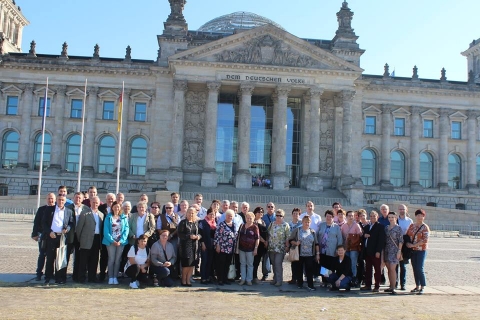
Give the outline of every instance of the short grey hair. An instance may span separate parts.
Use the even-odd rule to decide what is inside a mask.
[[[230,201],[228,200],[224,200],[223,199],[222,204],[228,204],[226,205],[230,206]]]

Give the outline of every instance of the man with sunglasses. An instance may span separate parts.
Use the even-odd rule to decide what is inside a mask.
[[[276,218],[275,215],[275,206],[273,202],[269,202],[266,207],[267,207],[266,214],[263,215],[262,219],[265,223],[266,229],[273,222],[274,222]],[[271,264],[268,251],[266,252],[263,257],[262,262],[262,270],[263,274],[262,281],[266,281],[268,275],[271,270]]]

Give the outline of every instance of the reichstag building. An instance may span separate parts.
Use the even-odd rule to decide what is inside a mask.
[[[280,191],[301,188],[320,194],[326,189],[340,190],[351,205],[363,205],[366,201],[380,199],[397,199],[423,205],[480,210],[479,188],[480,174],[479,113],[480,99],[480,39],[464,46],[469,73],[468,82],[448,81],[443,70],[441,79],[421,79],[413,67],[412,77],[391,77],[387,64],[383,75],[366,75],[361,67],[362,49],[352,26],[353,13],[346,2],[339,2],[338,29],[330,40],[297,38],[276,23],[253,13],[237,12],[211,20],[196,30],[189,30],[183,12],[186,0],[170,0],[171,12],[164,23],[163,33],[158,36],[158,56],[155,61],[133,59],[127,46],[124,58],[101,57],[97,46],[91,56],[69,56],[66,43],[60,55],[36,53],[34,41],[26,53],[20,53],[21,30],[29,23],[11,0],[1,0],[0,29],[1,40],[0,125],[1,149],[0,192],[4,195],[35,194],[37,189],[44,96],[47,76],[51,79],[48,89],[43,192],[52,191],[61,183],[76,190],[78,170],[82,170],[82,190],[93,184],[104,190],[114,191],[117,168],[121,174],[120,191],[179,190],[183,183],[197,184],[199,188],[228,184],[240,189],[249,189],[260,183]],[[121,89],[121,80],[125,80],[124,117],[121,142],[117,130],[117,111]],[[82,120],[82,111],[86,114],[84,134],[83,165],[79,167]],[[84,78],[89,78],[84,111]],[[121,144],[120,164],[115,156]]]

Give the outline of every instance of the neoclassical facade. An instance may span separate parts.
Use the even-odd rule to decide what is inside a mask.
[[[20,6],[16,5],[15,0],[0,0],[0,54],[11,52],[21,52],[21,48],[23,28],[29,24],[28,20],[23,15]]]
[[[468,82],[448,81],[444,69],[440,80],[421,79],[415,66],[411,78],[391,77],[386,64],[384,75],[365,75],[360,62],[363,53],[352,26],[353,13],[345,1],[337,14],[338,28],[332,40],[301,39],[285,31],[278,25],[257,15],[241,12],[212,20],[196,31],[189,30],[183,12],[186,0],[170,0],[171,11],[158,38],[159,48],[157,61],[132,59],[129,46],[123,59],[101,57],[99,47],[95,46],[92,57],[69,57],[67,43],[63,45],[61,55],[36,54],[33,42],[28,53],[10,53],[1,56],[0,133],[2,140],[0,186],[2,194],[29,194],[37,191],[41,130],[46,79],[49,78],[45,146],[45,168],[42,192],[63,184],[76,189],[78,170],[82,170],[82,190],[94,184],[105,190],[114,190],[117,167],[121,174],[121,191],[179,190],[184,182],[197,184],[199,188],[230,184],[239,189],[251,188],[258,181],[267,181],[272,189],[286,192],[291,188],[301,188],[321,194],[323,190],[335,188],[341,191],[352,205],[363,205],[365,201],[385,198],[410,200],[415,203],[453,207],[457,204],[480,209],[478,182],[480,178],[479,107],[480,41],[474,41],[465,53],[470,71]],[[117,130],[117,112],[122,82],[125,80],[124,117],[121,142]],[[82,168],[78,167],[83,110],[86,114]],[[84,79],[88,79],[87,94],[84,100]],[[121,144],[120,163],[115,156]]]

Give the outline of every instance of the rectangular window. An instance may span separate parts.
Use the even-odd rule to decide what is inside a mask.
[[[142,103],[139,102],[135,103],[135,116],[134,121],[145,122],[146,120],[146,103]]]
[[[395,122],[394,135],[399,136],[405,136],[405,119],[403,118],[395,118]]]
[[[71,118],[81,118],[82,116],[83,100],[79,99],[72,99],[71,104]]]
[[[42,97],[39,99],[39,103],[38,116],[43,117],[44,105],[44,97]],[[47,98],[46,115],[46,117],[49,117],[50,115],[51,98]]]
[[[461,122],[457,121],[452,121],[451,126],[451,139],[461,139]]]
[[[18,96],[7,96],[7,103],[6,114],[9,115],[17,115],[18,107]]]
[[[423,123],[424,134],[422,135],[426,138],[433,138],[433,120],[424,120]]]
[[[113,120],[114,118],[114,101],[104,101],[103,104],[103,119],[106,120]]]
[[[376,117],[374,116],[366,116],[365,119],[365,134],[376,134]]]

